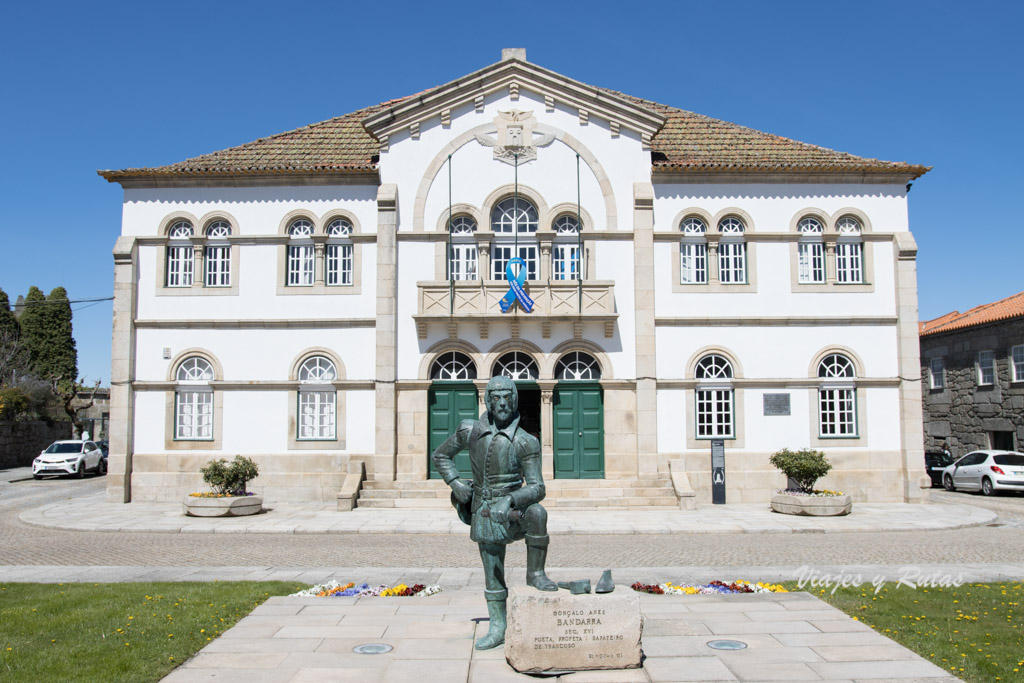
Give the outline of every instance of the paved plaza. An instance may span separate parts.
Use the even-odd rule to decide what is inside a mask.
[[[501,650],[479,653],[470,646],[485,615],[478,553],[465,528],[446,511],[417,510],[340,513],[326,505],[268,505],[273,511],[256,517],[224,520],[184,518],[177,504],[112,505],[103,502],[104,478],[32,480],[21,471],[0,471],[0,582],[234,580],[283,580],[305,585],[331,580],[378,583],[439,583],[444,592],[424,598],[273,598],[176,671],[167,680],[323,681],[528,680],[505,665]],[[611,567],[619,584],[747,579],[771,581],[794,580],[809,570],[899,581],[914,572],[977,581],[1020,580],[1024,573],[1024,496],[986,498],[935,491],[930,505],[858,505],[847,518],[819,520],[777,515],[758,505],[710,506],[693,511],[598,512],[557,510],[551,517],[550,575],[556,580],[592,578]],[[644,669],[629,672],[575,673],[562,681],[793,680],[947,680],[945,672],[807,594],[763,596],[640,596],[645,618]],[[525,549],[519,544],[509,547],[510,584],[525,583]],[[749,644],[744,652],[715,652],[705,644],[713,638],[735,638]],[[357,655],[351,647],[368,642],[386,642],[395,648],[386,655]]]

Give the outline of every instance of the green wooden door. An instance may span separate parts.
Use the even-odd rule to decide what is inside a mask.
[[[557,384],[553,398],[553,453],[555,478],[604,478],[603,399],[600,385],[574,382]]]
[[[434,450],[450,436],[464,419],[474,419],[478,417],[479,406],[476,388],[472,383],[443,383],[435,382],[429,392],[428,399],[428,427],[429,439],[427,456],[430,478],[440,478],[439,473],[435,470],[431,456]],[[472,478],[468,450],[463,450],[453,458],[461,476]]]

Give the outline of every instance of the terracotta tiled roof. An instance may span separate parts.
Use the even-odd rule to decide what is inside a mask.
[[[923,336],[956,330],[1024,316],[1024,292],[1022,292],[996,302],[977,306],[962,314],[957,311],[952,312],[935,319],[919,323],[919,334]]]
[[[778,172],[810,173],[817,172],[890,173],[913,178],[926,173],[930,167],[865,158],[812,145],[601,88],[596,89],[666,117],[666,123],[650,142],[654,173],[749,173]],[[370,107],[339,117],[170,165],[153,168],[138,168],[98,172],[110,181],[134,177],[195,177],[223,175],[266,175],[300,173],[376,172],[378,144],[361,123],[365,118],[405,100],[429,93],[437,87],[419,93]]]

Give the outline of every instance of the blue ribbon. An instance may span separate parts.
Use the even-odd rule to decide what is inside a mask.
[[[511,259],[506,266],[506,278],[510,283],[510,287],[508,291],[499,302],[502,312],[505,313],[511,308],[515,301],[518,301],[526,313],[530,313],[534,305],[534,301],[527,294],[523,286],[526,279],[527,265],[523,259],[517,257]],[[514,274],[512,268],[513,264],[519,264],[520,267],[518,275]]]

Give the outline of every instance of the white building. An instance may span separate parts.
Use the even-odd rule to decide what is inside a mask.
[[[782,138],[581,83],[527,62],[524,50],[506,50],[497,64],[419,94],[169,166],[100,172],[124,188],[123,232],[116,245],[109,500],[172,500],[203,487],[197,470],[210,458],[247,454],[262,468],[253,488],[270,500],[334,500],[348,472],[367,473],[360,505],[446,504],[447,490],[430,477],[429,452],[464,418],[480,414],[483,384],[501,372],[520,382],[522,425],[542,440],[549,505],[674,505],[690,484],[699,503],[711,500],[711,440],[724,439],[727,501],[766,501],[786,480],[767,460],[779,448],[823,448],[836,467],[820,484],[866,501],[918,500],[923,461],[914,242],[908,227],[907,184],[927,167],[866,159]],[[503,312],[510,256],[521,256],[532,311],[519,301]]]

